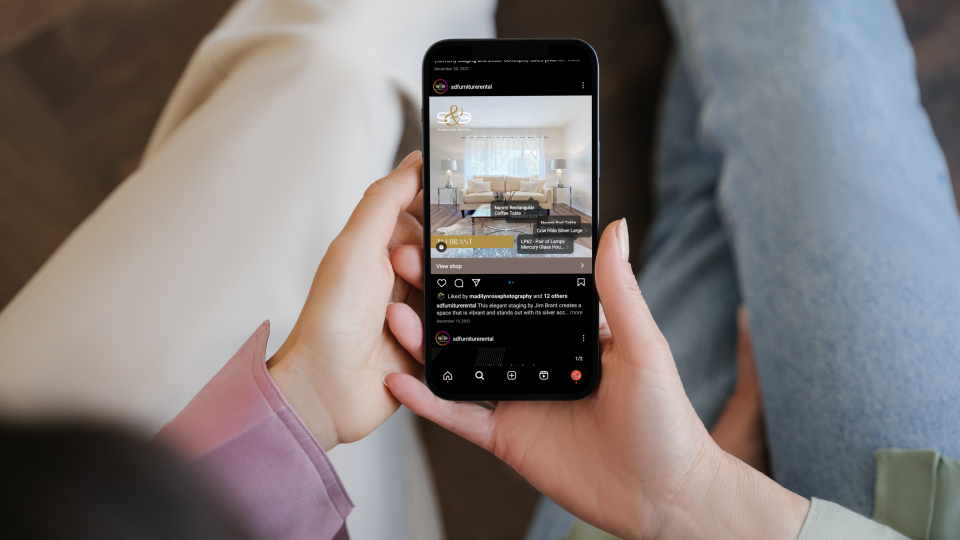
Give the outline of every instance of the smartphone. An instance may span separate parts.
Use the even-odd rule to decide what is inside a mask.
[[[600,378],[598,334],[599,303],[593,279],[599,203],[598,58],[591,46],[577,39],[497,39],[493,40],[449,40],[436,43],[424,54],[423,69],[424,309],[426,383],[436,395],[449,400],[575,400],[589,395]]]

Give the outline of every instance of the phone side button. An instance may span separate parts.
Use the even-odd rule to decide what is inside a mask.
[[[425,110],[421,109],[421,121],[422,125],[421,134],[421,151],[423,154],[424,148],[425,135],[426,127],[426,121],[424,111]],[[426,189],[426,181],[425,177],[426,171],[427,166],[422,166],[421,171],[421,189],[425,191]]]

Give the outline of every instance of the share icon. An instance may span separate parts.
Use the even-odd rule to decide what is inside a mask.
[[[473,278],[472,280],[475,286],[478,286],[480,281],[480,279],[478,278]]]

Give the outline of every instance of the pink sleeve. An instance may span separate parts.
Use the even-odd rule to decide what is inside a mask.
[[[325,452],[282,396],[269,375],[265,363],[266,344],[269,333],[269,323],[265,322],[220,371],[178,415],[159,432],[156,440],[173,448],[216,482],[246,518],[250,527],[262,540],[347,539],[345,520],[353,505]]]

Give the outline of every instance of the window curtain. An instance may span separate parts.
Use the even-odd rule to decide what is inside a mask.
[[[541,179],[545,179],[547,165],[544,158],[545,137],[539,136],[528,137],[465,137],[464,171],[465,179],[472,179],[474,175],[537,176]]]

